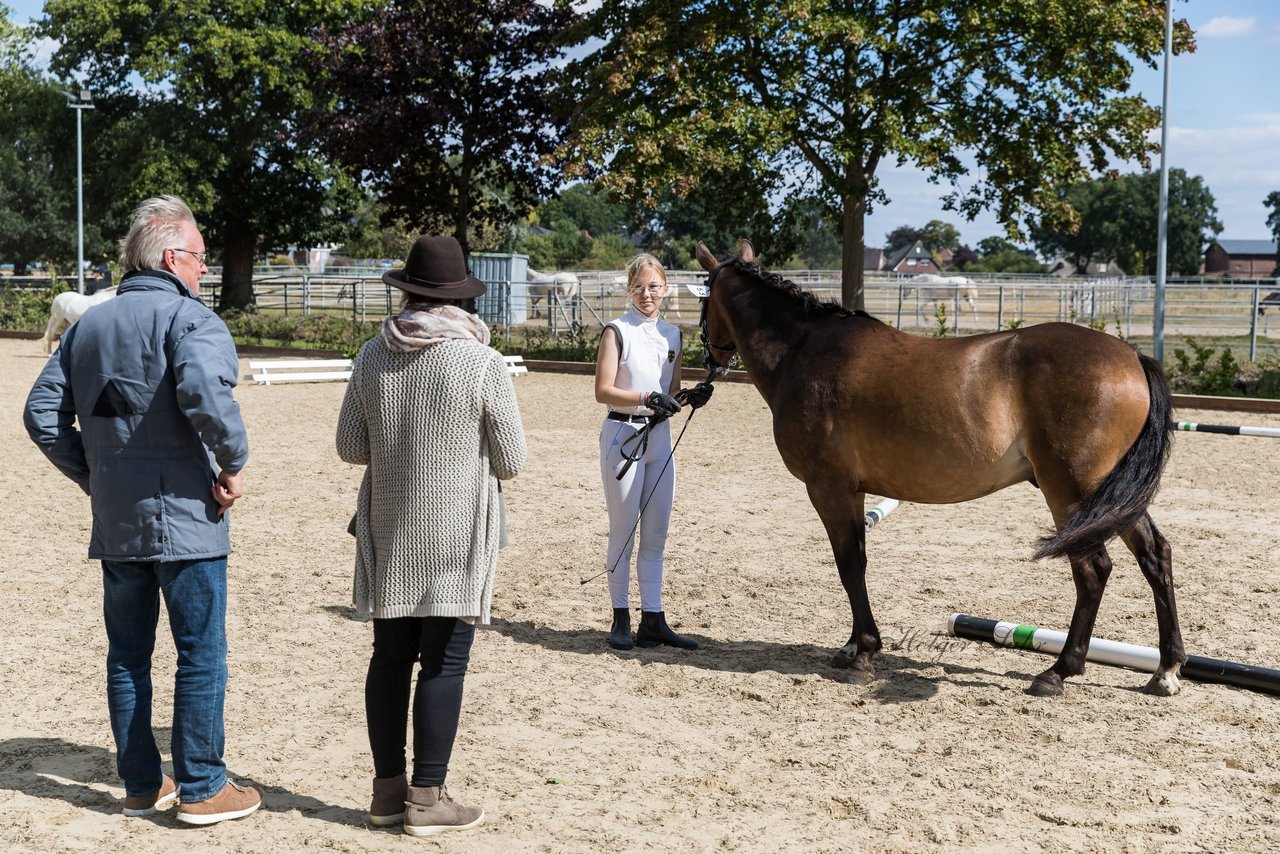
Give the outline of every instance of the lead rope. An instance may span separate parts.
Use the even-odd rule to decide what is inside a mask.
[[[636,520],[627,539],[628,543],[634,536],[646,508],[672,459],[677,448],[696,410],[691,408],[687,419],[678,435],[658,477],[648,495],[643,502]],[[631,464],[643,454],[648,442],[648,432],[653,425],[667,419],[665,417],[656,421],[651,420],[639,431],[623,443],[624,448],[627,443],[643,433],[642,446],[638,455],[634,458],[624,453],[627,460],[617,477],[619,481]],[[627,549],[620,549],[612,565],[605,570],[587,578],[580,579],[580,586],[585,584],[603,575],[612,573],[616,568],[623,554],[627,553]]]

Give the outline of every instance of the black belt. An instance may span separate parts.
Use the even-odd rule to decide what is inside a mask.
[[[633,415],[616,411],[608,411],[607,418],[611,420],[635,423],[645,423],[650,421],[650,416],[644,415]]]

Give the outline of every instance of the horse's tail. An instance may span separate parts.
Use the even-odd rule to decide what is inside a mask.
[[[1082,501],[1075,514],[1054,535],[1041,538],[1035,558],[1066,556],[1073,558],[1082,558],[1094,553],[1113,537],[1129,529],[1141,519],[1156,494],[1163,469],[1172,447],[1172,396],[1161,364],[1144,355],[1138,355],[1146,376],[1150,398],[1147,420],[1138,438],[1115,467],[1110,471],[1096,489]]]

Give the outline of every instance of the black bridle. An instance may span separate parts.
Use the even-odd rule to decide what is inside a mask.
[[[726,261],[719,264],[708,276],[707,280],[708,296],[700,299],[700,310],[699,329],[700,339],[703,346],[703,366],[708,369],[708,376],[705,381],[709,383],[728,371],[737,357],[737,347],[735,342],[730,342],[728,346],[712,343],[709,339],[707,332],[707,311],[711,290],[714,280],[720,269],[730,262]],[[713,349],[729,353],[730,357],[726,364],[718,363],[712,353]]]

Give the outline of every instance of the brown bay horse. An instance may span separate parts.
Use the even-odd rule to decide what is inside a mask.
[[[974,499],[1024,481],[1040,488],[1058,531],[1039,542],[1035,557],[1068,557],[1077,595],[1065,646],[1053,665],[1033,679],[1030,694],[1060,695],[1064,678],[1081,674],[1100,601],[1112,567],[1105,544],[1117,535],[1134,555],[1155,596],[1161,662],[1145,690],[1166,697],[1179,691],[1179,672],[1186,659],[1176,611],[1169,544],[1147,514],[1171,446],[1171,396],[1161,366],[1110,335],[1072,324],[1049,323],[989,334],[939,339],[909,335],[866,315],[823,301],[756,264],[750,244],[743,240],[739,256],[721,263],[700,243],[696,255],[709,276],[702,321],[705,352],[711,369],[724,368],[735,353],[772,411],[775,442],[788,470],[802,481],[826,529],[854,620],[850,639],[832,659],[861,683],[874,678],[873,655],[882,644],[867,596],[864,503],[866,493],[917,503],[952,503]]]

